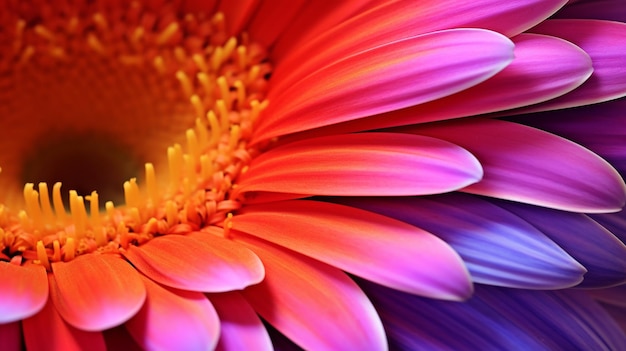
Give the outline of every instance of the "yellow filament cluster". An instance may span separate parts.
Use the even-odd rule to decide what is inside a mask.
[[[263,49],[257,45],[231,38],[214,43],[219,38],[224,38],[224,17],[219,12],[206,22],[189,14],[181,17],[174,10],[161,15],[173,20],[156,33],[150,33],[142,26],[128,29],[127,44],[138,48],[144,46],[148,37],[156,48],[168,47],[168,50],[138,50],[123,54],[109,38],[113,23],[105,13],[96,11],[86,18],[72,17],[66,20],[64,33],[55,32],[42,23],[32,26],[22,19],[16,20],[13,47],[19,65],[34,64],[36,55],[45,55],[56,60],[72,60],[71,48],[63,47],[64,36],[79,32],[86,20],[98,30],[84,34],[84,45],[95,54],[124,66],[148,67],[156,74],[175,82],[173,95],[182,95],[194,115],[194,123],[183,132],[182,141],[167,148],[166,165],[157,173],[155,164],[148,162],[140,181],[133,177],[122,184],[125,204],[119,207],[108,200],[103,207],[96,191],[86,195],[70,189],[68,206],[64,205],[60,183],[54,184],[51,192],[46,183],[26,184],[23,190],[25,208],[15,213],[0,205],[0,259],[19,264],[29,260],[51,269],[51,263],[70,260],[81,254],[99,252],[118,252],[132,245],[139,245],[156,236],[199,229],[206,225],[226,222],[227,232],[229,227],[229,213],[241,206],[236,199],[229,199],[233,181],[252,158],[247,145],[255,121],[266,106],[264,75],[272,69],[264,60]],[[203,45],[197,46],[198,33],[191,38],[182,29],[189,27],[190,21],[200,28]],[[46,41],[47,45],[28,45],[29,32]],[[134,1],[127,10],[137,16],[142,6]],[[202,30],[207,22],[211,29]]]

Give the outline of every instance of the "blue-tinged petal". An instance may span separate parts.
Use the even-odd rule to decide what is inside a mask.
[[[577,262],[547,237],[520,218],[482,199],[467,194],[450,194],[439,196],[414,198],[342,199],[338,201],[407,222],[441,237],[457,251],[467,266],[473,281],[479,283],[511,287],[534,289],[558,289],[578,284],[586,270]]]
[[[564,249],[588,270],[580,287],[594,288],[610,286],[626,282],[626,246],[605,228],[584,214],[580,214],[530,206],[518,203],[498,202],[500,206],[514,213],[533,225]]]
[[[626,350],[626,336],[604,310],[582,291],[568,290],[557,292],[511,289],[478,285],[473,298],[463,303],[430,300],[381,287],[369,282],[359,282],[375,305],[386,327],[391,349],[406,350],[557,350]]]

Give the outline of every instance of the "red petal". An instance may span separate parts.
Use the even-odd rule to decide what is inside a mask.
[[[7,351],[19,351],[23,350],[23,346],[21,333],[20,326],[20,322],[10,322],[12,323],[0,324],[0,350]]]
[[[4,285],[0,291],[0,324],[17,321],[33,315],[42,309],[48,298],[48,287],[46,270],[43,266],[37,265],[18,266],[0,260],[0,278]]]
[[[242,296],[239,292],[234,291],[225,293],[207,294],[218,314],[221,324],[221,332],[217,350],[254,350],[258,351],[267,350],[273,350],[272,343],[265,327],[254,310]]]
[[[131,335],[139,345],[148,350],[210,350],[214,348],[218,341],[220,325],[217,313],[207,298],[202,293],[170,289],[163,287],[142,276],[147,292],[146,302],[137,314],[124,324]]]
[[[458,146],[436,139],[403,134],[387,133],[363,133],[359,134],[329,136],[300,141],[278,147],[259,156],[251,164],[249,170],[239,178],[237,192],[261,191],[319,195],[372,195],[420,195],[441,193],[455,190],[476,182],[482,177],[482,169],[473,155]]]
[[[245,247],[213,235],[202,233],[195,233],[187,236],[175,235],[168,235],[156,238],[139,247],[132,246],[123,254],[136,268],[152,279],[164,285],[185,290],[209,292],[218,292],[242,289],[248,285],[255,284],[263,279],[264,272],[262,263],[255,254]]]
[[[140,308],[145,300],[146,290],[138,274],[130,265],[117,255],[101,254],[87,254],[78,257],[69,262],[56,262],[51,264],[54,275],[50,275],[50,294],[56,308],[65,321],[79,329],[90,331],[99,331],[116,326],[124,322],[134,315]]]
[[[335,268],[288,250],[279,249],[252,237],[247,237],[244,242],[259,255],[263,261],[267,271],[266,278],[259,284],[246,288],[243,292],[244,296],[256,311],[267,321],[297,344],[308,350],[383,350],[388,348],[382,324],[372,304],[361,290],[346,274]]]
[[[436,236],[408,224],[374,213],[342,205],[315,201],[295,200],[246,207],[243,211],[232,218],[233,229],[251,234],[314,258],[351,273],[395,289],[435,298],[458,300],[467,299],[473,291],[468,271],[458,254],[448,245]]]
[[[48,300],[45,306],[41,312],[23,321],[23,332],[27,350],[32,351],[60,350],[67,351],[79,351],[83,350],[98,351],[105,351],[106,347],[103,335],[99,332],[90,332],[77,329],[65,322],[61,317],[53,305],[52,301]]]

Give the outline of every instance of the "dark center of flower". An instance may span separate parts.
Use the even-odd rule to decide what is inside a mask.
[[[271,70],[263,48],[248,41],[247,37],[227,38],[223,14],[187,13],[172,3],[153,8],[148,4],[135,1],[128,4],[90,2],[71,8],[60,3],[3,5],[0,11],[0,123],[4,136],[0,141],[0,168],[0,259],[20,264],[29,259],[50,269],[50,262],[70,260],[77,255],[94,252],[117,252],[131,245],[139,245],[155,236],[196,229],[225,220],[228,213],[239,206],[238,200],[229,198],[233,181],[257,151],[246,148],[254,122],[265,105],[266,78]],[[61,190],[61,185],[70,192],[68,197]]]

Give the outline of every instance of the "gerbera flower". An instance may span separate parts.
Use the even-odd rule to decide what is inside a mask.
[[[421,343],[420,334],[402,322],[426,317],[445,323],[448,306],[459,306],[457,322],[471,329],[472,317],[530,341],[536,335],[531,315],[566,336],[578,336],[572,346],[621,345],[626,337],[588,296],[534,291],[574,287],[608,287],[625,281],[625,246],[606,229],[583,213],[618,212],[626,201],[626,187],[619,173],[604,159],[588,149],[512,115],[570,107],[614,99],[626,94],[621,45],[626,41],[625,24],[598,20],[548,20],[566,1],[399,1],[349,2],[236,1],[59,2],[2,2],[0,20],[3,149],[1,165],[0,270],[6,286],[0,293],[0,339],[8,348],[272,349],[272,338],[308,349],[377,349]],[[597,229],[579,243],[566,238],[564,229],[580,225]],[[398,302],[436,310],[426,316],[413,309],[397,317]],[[524,308],[530,310],[514,319],[511,314]],[[569,226],[549,226],[552,218]]]

